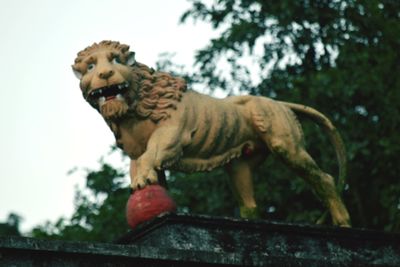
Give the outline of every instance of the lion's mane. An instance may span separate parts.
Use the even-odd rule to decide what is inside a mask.
[[[135,113],[142,118],[149,118],[155,122],[168,118],[170,116],[169,111],[171,109],[176,109],[176,105],[181,99],[183,94],[187,88],[185,80],[181,78],[172,76],[173,75],[163,72],[155,71],[145,65],[137,62],[133,72],[134,78],[139,78],[137,84],[138,89],[136,95],[138,100],[135,106]]]

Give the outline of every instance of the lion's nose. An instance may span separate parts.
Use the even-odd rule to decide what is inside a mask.
[[[114,71],[112,70],[103,70],[99,72],[98,75],[101,79],[107,79],[113,75],[114,73]]]

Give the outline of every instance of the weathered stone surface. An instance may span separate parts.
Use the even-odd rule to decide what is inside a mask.
[[[400,235],[366,230],[311,226],[307,225],[292,225],[262,221],[252,221],[202,216],[179,215],[169,214],[158,218],[141,226],[122,237],[114,244],[79,242],[51,241],[17,237],[0,237],[0,266],[308,266],[400,266]]]
[[[215,218],[204,216],[193,216],[171,215],[156,220],[123,237],[119,242],[127,244],[132,243],[143,247],[150,246],[160,246],[185,251],[208,252],[199,260],[209,262],[219,258],[214,262],[238,265],[261,266],[268,264],[273,264],[277,266],[400,266],[400,235],[374,231],[347,228],[321,227],[313,225],[293,225],[263,221],[249,221],[241,219],[223,218]]]

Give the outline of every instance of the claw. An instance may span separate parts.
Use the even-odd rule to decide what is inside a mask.
[[[146,184],[151,185],[152,183],[150,179],[148,177],[146,180]]]

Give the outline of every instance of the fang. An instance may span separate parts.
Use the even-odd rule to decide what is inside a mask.
[[[104,96],[102,98],[101,96],[98,100],[99,107],[100,106],[101,106],[105,103],[106,99]]]

